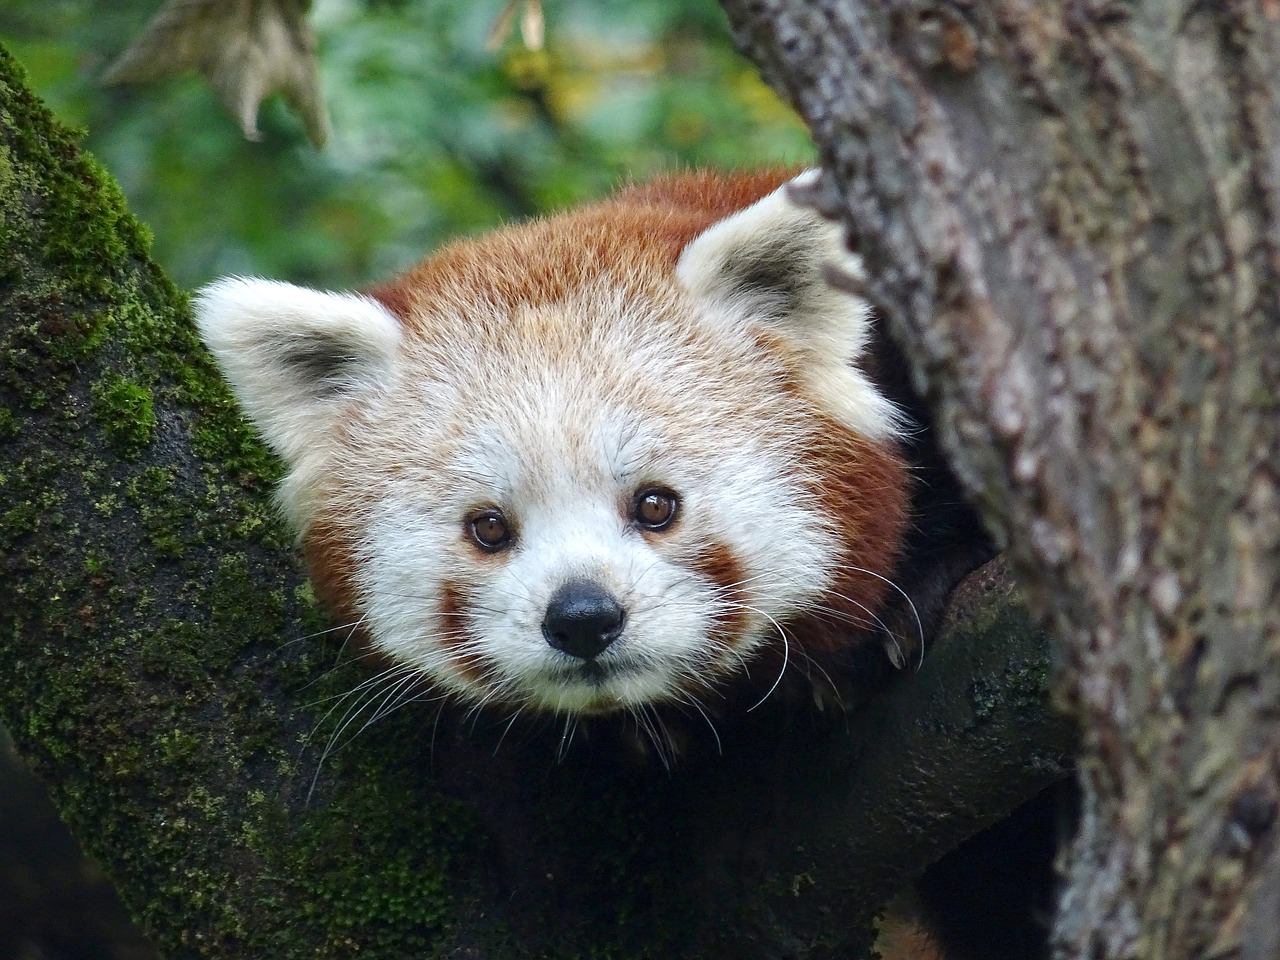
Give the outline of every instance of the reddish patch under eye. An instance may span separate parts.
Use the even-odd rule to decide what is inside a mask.
[[[742,568],[732,551],[724,543],[714,542],[707,547],[693,563],[694,567],[715,586],[717,595],[717,608],[708,639],[719,646],[730,647],[739,641],[747,624],[746,605],[748,601]]]
[[[484,687],[489,673],[485,660],[475,649],[476,639],[470,631],[464,612],[468,599],[465,590],[457,584],[446,581],[442,587],[439,606],[440,630],[437,639],[461,674],[474,685]]]

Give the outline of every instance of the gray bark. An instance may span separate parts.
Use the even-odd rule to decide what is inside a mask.
[[[1067,669],[1059,690],[1082,730],[1083,819],[1069,854],[1055,941],[1062,958],[1271,956],[1280,940],[1275,820],[1280,794],[1280,128],[1280,10],[1271,2],[1072,2],[1017,0],[888,3],[876,0],[724,0],[741,46],[808,121],[832,175],[811,199],[845,220],[869,267],[868,294],[913,360],[918,382],[932,400],[952,463],[1008,546],[1036,610],[1052,623]]]

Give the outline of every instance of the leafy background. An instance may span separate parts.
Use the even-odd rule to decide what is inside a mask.
[[[88,129],[87,145],[119,180],[137,215],[154,230],[156,257],[180,285],[192,286],[226,273],[252,273],[331,287],[354,286],[405,267],[443,239],[599,196],[627,178],[690,165],[734,166],[808,162],[813,156],[805,130],[730,46],[722,13],[712,0],[545,0],[546,46],[540,51],[525,50],[516,31],[496,52],[485,42],[507,0],[315,0],[310,17],[319,37],[322,80],[335,131],[326,150],[316,151],[278,98],[266,101],[260,119],[263,141],[248,143],[199,77],[192,75],[144,88],[102,88],[96,79],[147,22],[159,0],[8,0],[0,11],[0,37],[30,72],[32,85],[62,119]]]
[[[530,52],[514,35],[496,52],[485,43],[507,0],[315,0],[311,14],[334,131],[327,149],[318,152],[307,142],[301,122],[276,99],[268,100],[259,118],[263,141],[249,143],[200,78],[189,75],[144,88],[103,88],[97,78],[143,28],[161,0],[4,0],[0,5],[0,40],[28,69],[31,86],[63,121],[85,128],[87,146],[119,180],[134,211],[153,231],[155,257],[179,284],[188,288],[227,273],[256,274],[337,288],[357,286],[405,267],[444,239],[599,196],[624,180],[689,165],[728,167],[809,163],[814,155],[803,127],[731,49],[725,22],[713,0],[545,0],[546,48]],[[0,960],[78,958],[149,960],[153,954],[124,920],[100,871],[79,857],[36,784],[23,774],[0,733]]]

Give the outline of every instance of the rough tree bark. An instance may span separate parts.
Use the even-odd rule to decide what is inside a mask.
[[[888,319],[936,407],[948,451],[1060,641],[1068,668],[1061,690],[1083,729],[1083,818],[1069,857],[1055,940],[1059,957],[1273,957],[1280,941],[1280,868],[1275,837],[1280,768],[1280,10],[1274,0],[1132,0],[912,0],[724,0],[741,45],[807,119],[833,176],[811,199],[843,217],[870,267],[869,296]]]
[[[815,723],[809,710],[770,704],[726,739],[724,756],[702,758],[673,773],[617,757],[616,744],[578,746],[556,763],[556,730],[505,730],[505,717],[460,719],[416,703],[383,719],[332,756],[320,756],[348,718],[359,726],[386,701],[358,664],[341,662],[342,635],[326,634],[269,501],[277,467],[250,437],[194,336],[183,298],[147,259],[145,231],[128,215],[111,181],[22,87],[20,71],[0,52],[0,677],[0,714],[80,839],[113,876],[128,907],[169,957],[460,956],[681,956],[711,958],[856,956],[869,942],[869,917],[903,879],[1063,774],[1072,731],[1044,708],[1050,670],[1046,638],[1030,628],[998,570],[973,579],[956,622],[928,662],[857,716]]]

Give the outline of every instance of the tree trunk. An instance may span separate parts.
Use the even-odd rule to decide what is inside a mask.
[[[1083,730],[1081,827],[1069,853],[1055,940],[1059,957],[1273,957],[1280,938],[1276,820],[1280,789],[1280,6],[1272,0],[1220,2],[1007,0],[889,3],[872,0],[724,0],[740,44],[807,119],[832,175],[810,198],[845,221],[870,270],[867,293],[897,335],[933,405],[953,464],[1008,548],[1036,609],[1052,623],[1068,668],[1060,689]]]
[[[618,757],[617,743],[578,745],[558,763],[556,729],[506,730],[506,717],[462,717],[416,702],[364,726],[392,703],[319,616],[270,501],[278,467],[250,436],[194,334],[183,299],[147,258],[147,238],[106,176],[24,90],[18,68],[0,51],[0,560],[0,714],[84,846],[104,864],[134,916],[169,957],[522,956],[834,957],[855,955],[869,943],[869,917],[895,887],[959,841],[1061,776],[1072,742],[1068,726],[1045,710],[1049,652],[998,569],[973,578],[959,615],[921,671],[910,671],[860,714],[821,723],[793,705],[769,704],[725,742],[723,756],[694,760],[673,772]]]

